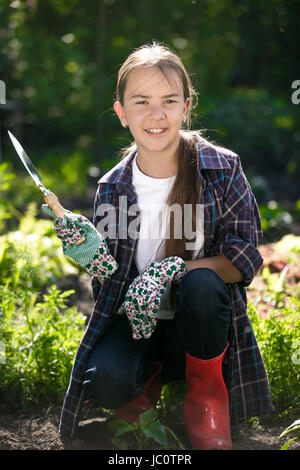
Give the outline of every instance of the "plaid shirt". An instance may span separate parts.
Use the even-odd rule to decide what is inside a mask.
[[[266,371],[247,313],[247,301],[245,289],[252,281],[262,264],[263,260],[257,248],[262,236],[260,217],[256,201],[242,168],[239,156],[229,150],[214,146],[199,136],[197,173],[201,183],[200,203],[204,205],[204,256],[210,257],[219,254],[226,256],[243,275],[241,283],[228,284],[231,293],[232,307],[232,330],[230,346],[224,362],[224,378],[229,392],[231,421],[234,423],[252,416],[272,412],[273,408]],[[79,421],[87,417],[92,403],[85,407],[85,393],[82,385],[88,357],[97,341],[116,318],[116,310],[120,306],[129,285],[138,274],[134,259],[136,240],[132,237],[120,237],[120,228],[119,220],[124,220],[127,229],[139,213],[129,214],[127,208],[120,205],[120,200],[126,200],[132,204],[137,204],[137,198],[132,185],[132,161],[136,152],[134,151],[100,179],[95,199],[93,220],[95,227],[105,217],[96,213],[99,205],[108,204],[116,211],[116,218],[110,219],[111,228],[117,236],[106,239],[109,249],[119,266],[118,270],[101,286],[94,277],[92,282],[95,305],[85,332],[77,351],[67,392],[64,401],[60,423],[61,437],[72,438],[76,431]]]

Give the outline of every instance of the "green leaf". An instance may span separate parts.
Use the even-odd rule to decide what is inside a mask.
[[[151,423],[157,419],[158,415],[157,411],[153,408],[152,408],[139,415],[140,423],[140,424],[142,428],[143,429],[149,425]]]
[[[115,438],[117,438],[122,435],[128,432],[130,432],[134,431],[135,427],[133,426],[129,423],[126,423],[128,424],[121,427],[117,430],[115,434]]]
[[[294,431],[298,429],[300,429],[300,420],[297,420],[295,421],[288,427],[283,431],[279,437],[282,437],[288,433],[292,431]]]
[[[280,450],[288,450],[289,447],[291,443],[295,440],[296,440],[296,438],[292,438],[294,439],[291,439],[284,444],[281,448]]]
[[[124,429],[125,430],[124,433],[127,432],[135,430],[134,429],[134,427],[129,423],[123,419],[115,419],[109,423],[109,427],[113,432],[118,433],[118,436],[122,434],[123,434],[122,430]],[[120,433],[121,430],[121,434]]]
[[[159,422],[151,422],[148,427],[144,429],[144,433],[148,438],[152,438],[153,439],[157,442],[163,445],[167,445],[167,434],[164,426]]]

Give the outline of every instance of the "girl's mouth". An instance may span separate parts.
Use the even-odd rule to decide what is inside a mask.
[[[146,132],[151,135],[158,136],[165,134],[165,133],[167,129],[165,128],[148,128],[150,129],[145,129]]]

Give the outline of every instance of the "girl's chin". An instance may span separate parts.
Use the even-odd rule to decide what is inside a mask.
[[[163,143],[162,141],[160,145],[158,145],[158,141],[156,144],[150,145],[149,143],[147,144],[139,142],[141,143],[137,143],[138,152],[142,154],[146,154],[150,155],[152,153],[153,155],[157,155],[162,154],[166,152],[176,153],[176,148],[170,143]]]
[[[138,147],[143,148],[148,151],[153,151],[155,152],[164,151],[169,148],[169,149],[174,148],[175,152],[179,144],[179,133],[175,136],[170,134],[170,130],[168,130],[162,134],[155,134],[151,135],[145,131],[143,135],[136,136],[135,141]]]

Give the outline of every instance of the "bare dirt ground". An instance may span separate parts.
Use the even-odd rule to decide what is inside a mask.
[[[0,417],[0,450],[113,450],[117,449],[111,442],[112,434],[107,422],[112,418],[100,413],[97,417],[81,422],[79,427],[78,436],[72,443],[62,443],[58,430],[60,407],[54,407],[42,412],[29,415],[22,414],[18,415],[6,415]],[[260,420],[256,425],[244,423],[232,428],[233,450],[279,450],[286,441],[288,437],[278,438],[282,431],[292,422],[289,417],[272,419],[269,417],[264,420]],[[164,423],[169,425],[183,444],[186,450],[191,448],[189,444],[182,421],[171,417]],[[295,442],[290,445],[290,450],[300,450],[300,442]],[[154,449],[159,447],[154,443],[147,449]],[[133,441],[128,446],[132,449],[136,449]]]

